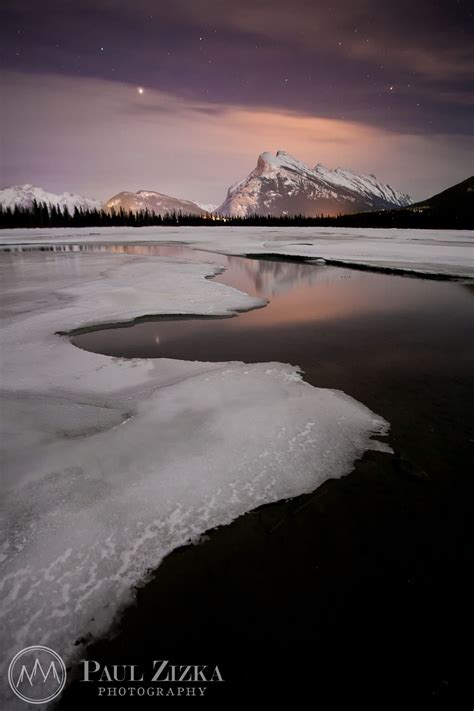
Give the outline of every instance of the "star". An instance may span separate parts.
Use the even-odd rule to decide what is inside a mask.
[[[142,87],[138,87],[137,92],[138,90],[138,94],[143,95],[144,93],[144,88]]]

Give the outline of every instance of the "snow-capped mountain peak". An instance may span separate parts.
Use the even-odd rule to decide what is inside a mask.
[[[283,150],[279,150],[275,155],[270,152],[264,152],[259,156],[257,164],[256,172],[265,177],[270,177],[283,170],[288,170],[298,172],[302,174],[310,173],[312,172],[306,165]]]
[[[23,184],[25,185],[7,187],[0,190],[0,205],[5,208],[15,208],[16,206],[27,209],[32,207],[35,201],[39,204],[45,203],[49,206],[58,206],[62,209],[66,208],[71,214],[77,206],[78,209],[101,209],[102,205],[101,201],[96,200],[72,193],[66,192],[59,194],[52,193],[31,184]]]
[[[256,167],[247,177],[231,186],[224,202],[216,211],[221,214],[243,216],[254,214],[303,214],[309,216],[323,214],[335,214],[405,206],[411,202],[410,197],[395,190],[389,186],[380,183],[374,175],[359,174],[344,168],[329,169],[319,163],[312,169],[282,149],[275,154],[266,151],[259,156]]]

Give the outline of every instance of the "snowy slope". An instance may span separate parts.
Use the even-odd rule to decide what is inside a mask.
[[[238,216],[245,216],[251,214],[303,214],[309,216],[321,214],[333,214],[399,207],[410,204],[411,200],[409,196],[379,182],[375,176],[358,174],[346,169],[339,168],[332,170],[318,164],[312,169],[283,151],[278,151],[276,155],[266,151],[260,155],[255,169],[243,180],[230,187],[225,202],[216,210],[220,214]]]
[[[105,209],[124,210],[134,212],[145,210],[158,214],[163,214],[175,212],[192,215],[200,215],[205,214],[206,210],[195,203],[190,201],[172,197],[155,191],[141,190],[135,193],[123,191],[109,199],[104,205]]]
[[[102,205],[101,201],[83,197],[81,195],[65,192],[61,194],[57,194],[51,193],[39,187],[28,184],[20,186],[12,186],[0,190],[0,205],[5,208],[13,208],[17,206],[24,208],[30,208],[36,200],[37,203],[45,203],[50,206],[56,205],[62,209],[67,208],[69,212],[73,212],[76,206],[79,209],[101,209]]]

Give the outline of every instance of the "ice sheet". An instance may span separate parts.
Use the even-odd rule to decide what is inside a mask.
[[[51,646],[68,661],[81,651],[75,640],[105,632],[119,609],[130,599],[132,589],[172,549],[262,504],[313,490],[326,479],[349,473],[356,458],[373,445],[371,435],[387,431],[384,420],[341,392],[317,389],[304,382],[296,368],[283,364],[204,363],[167,360],[119,360],[78,350],[56,332],[96,323],[127,320],[149,313],[187,313],[225,315],[262,305],[261,301],[204,277],[215,274],[219,267],[181,260],[113,254],[27,253],[0,259],[3,293],[1,361],[3,393],[1,412],[4,453],[1,490],[0,611],[2,630],[2,673],[14,653],[30,644]],[[21,708],[23,703],[10,697],[2,699],[2,708]]]
[[[369,266],[373,268],[389,268],[424,274],[470,278],[474,278],[474,232],[466,230],[442,230],[327,228],[299,227],[294,228],[208,227],[149,227],[138,228],[49,229],[0,231],[0,244],[50,243],[55,241],[82,242],[145,242],[175,241],[206,249],[235,254],[261,253],[310,257]]]

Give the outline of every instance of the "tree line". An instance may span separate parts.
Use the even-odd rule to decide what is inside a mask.
[[[43,203],[34,202],[31,207],[0,207],[0,229],[23,228],[107,227],[180,226],[274,226],[291,227],[295,226],[377,228],[473,229],[474,223],[472,216],[434,208],[406,208],[330,216],[321,214],[317,216],[291,215],[276,216],[256,214],[244,217],[227,217],[210,214],[194,215],[172,212],[161,215],[147,210],[135,212],[122,210],[82,209],[76,208],[72,211]]]

